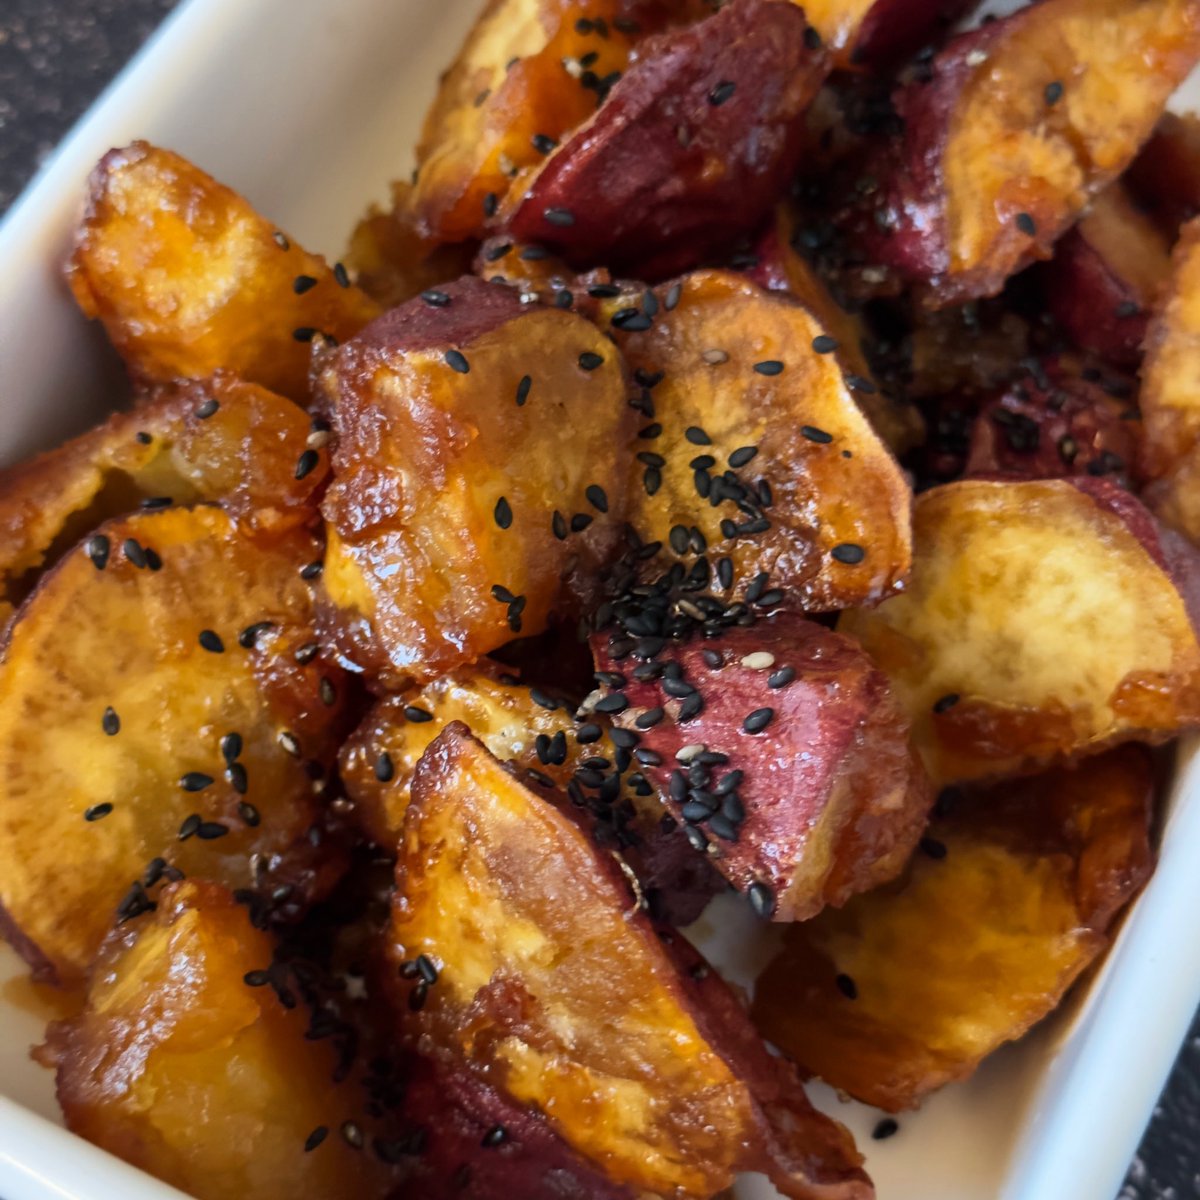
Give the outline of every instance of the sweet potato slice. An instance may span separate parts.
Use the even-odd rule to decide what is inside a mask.
[[[291,997],[287,1007],[271,985],[273,943],[219,885],[189,880],[163,888],[157,911],[113,932],[105,941],[90,976],[86,1007],[78,1017],[51,1025],[46,1049],[56,1066],[58,1096],[69,1129],[199,1200],[236,1200],[253,1195],[288,1195],[310,1200],[333,1200],[352,1189],[357,1196],[383,1197],[394,1172],[367,1150],[354,1148],[338,1130],[347,1122],[362,1130],[365,1097],[353,1083],[335,1081],[336,1058],[330,1042],[306,1038],[309,1016]]]
[[[1184,224],[1200,213],[1200,117],[1192,113],[1178,114],[1166,111],[1161,117],[1153,133],[1127,171],[1124,179],[1140,206],[1155,219],[1164,235],[1173,241]]]
[[[1189,612],[1193,579],[1181,539],[1168,538],[1138,501],[1109,480],[1076,479],[1027,482],[963,481],[926,491],[914,503],[914,564],[906,592],[873,609],[844,613],[837,628],[856,637],[887,674],[913,724],[914,739],[935,782],[943,784],[1023,773],[1124,740],[1161,741],[1200,721],[1200,645]]]
[[[1112,392],[1125,393],[1127,389],[1084,377],[1074,363],[1054,356],[1046,361],[1026,360],[1026,370],[1011,385],[984,402],[972,425],[965,469],[967,475],[1026,479],[1055,478],[1071,476],[1109,477],[1128,487],[1130,474],[1136,470],[1140,444],[1140,421],[1131,401]]]
[[[422,753],[450,722],[462,721],[493,755],[530,771],[534,785],[567,788],[593,821],[592,833],[599,846],[618,847],[635,872],[651,913],[675,924],[688,924],[724,885],[705,857],[697,854],[663,808],[662,797],[639,770],[630,771],[632,760],[626,737],[624,750],[612,742],[605,718],[596,714],[573,715],[571,704],[541,690],[523,685],[499,665],[486,659],[468,668],[462,668],[424,686],[380,699],[340,752],[341,777],[365,828],[377,844],[392,850],[401,838],[413,777]]]
[[[828,55],[814,46],[801,8],[771,0],[733,0],[718,13],[687,29],[648,40],[640,49],[638,62],[617,82],[600,110],[511,191],[503,219],[516,240],[549,246],[576,267],[604,265],[637,278],[658,279],[698,265],[762,222],[798,167],[804,134],[802,116],[829,69]]]
[[[309,418],[290,401],[220,371],[210,380],[159,386],[134,412],[118,413],[92,431],[0,474],[0,599],[5,617],[28,594],[39,572],[50,566],[86,533],[105,520],[144,507],[217,501],[236,518],[266,532],[311,523],[317,518],[316,495],[328,472],[325,432],[311,427]]]
[[[633,427],[621,357],[592,324],[571,313],[523,305],[512,290],[467,277],[439,292],[436,304],[419,298],[386,315],[329,357],[318,378],[338,436],[333,458],[334,479],[322,506],[329,529],[323,580],[333,633],[346,656],[388,683],[429,680],[495,649],[518,633],[533,634],[545,629],[550,612],[588,581],[619,539],[625,499],[613,482],[623,477]]]
[[[802,5],[807,18],[833,53],[836,66],[846,68],[884,69],[907,58],[935,39],[973,6],[972,0],[808,0]]]
[[[801,306],[729,272],[703,271],[653,291],[654,319],[630,320],[630,307],[618,308],[611,318],[613,334],[638,379],[658,381],[644,392],[642,410],[645,415],[630,493],[630,522],[646,544],[659,543],[661,554],[645,566],[665,566],[676,560],[703,573],[703,583],[729,599],[742,594],[761,571],[796,604],[808,610],[828,610],[877,599],[894,589],[908,570],[910,490],[900,470],[856,404],[852,388],[871,388],[870,382],[844,375],[817,320]]]
[[[1119,366],[1137,366],[1151,311],[1170,274],[1169,241],[1151,219],[1136,207],[1119,181],[1097,196],[1089,212],[1060,240],[1046,275],[1047,301],[1056,320],[1077,346]]]
[[[310,344],[315,332],[345,340],[379,313],[375,303],[320,257],[306,252],[252,209],[246,200],[176,154],[140,141],[105,155],[89,178],[87,210],[77,232],[66,276],[85,315],[99,319],[135,379],[145,383],[206,376],[221,368],[294,399],[307,397]]]
[[[763,1170],[787,1196],[855,1200],[873,1195],[846,1130],[812,1110],[795,1081],[764,1051],[731,993],[673,933],[669,947],[640,910],[617,860],[600,852],[564,811],[529,791],[458,724],[451,724],[427,750],[413,783],[390,931],[395,956],[410,962],[423,953],[438,966],[438,978],[405,1028],[408,1037],[445,1060],[478,1068],[518,1103],[543,1110],[555,1132],[615,1182],[649,1193],[706,1196],[730,1184],[736,1171]]]
[[[913,1107],[942,1084],[967,1077],[998,1046],[1021,1035],[1055,1008],[1075,979],[1108,946],[1111,922],[1151,875],[1153,857],[1148,836],[1154,789],[1148,756],[1141,747],[1129,746],[1037,778],[1008,783],[964,797],[934,823],[903,880],[859,897],[787,932],[785,947],[757,982],[753,1014],[764,1035],[807,1070],[861,1100],[894,1112]]]
[[[318,553],[313,538],[298,530],[252,539],[219,508],[202,507],[131,516],[103,525],[44,578],[9,626],[0,667],[0,861],[0,905],[18,947],[37,971],[64,984],[76,983],[113,922],[146,907],[144,875],[161,878],[164,864],[236,887],[288,887],[296,903],[322,888],[337,860],[307,836],[323,810],[312,778],[335,757],[346,688],[339,671],[314,657],[311,597],[299,571]]]
[[[877,209],[865,232],[886,228],[869,241],[877,259],[928,289],[929,302],[940,305],[997,293],[1009,276],[1035,259],[1048,257],[1054,242],[1074,223],[1092,197],[1122,172],[1152,131],[1172,91],[1190,71],[1200,53],[1200,5],[1193,0],[1046,0],[955,38],[932,63],[932,81],[908,84],[896,100],[906,131],[892,170],[876,196]]]
[[[595,635],[592,646],[601,672],[616,674],[607,695],[623,698],[615,721],[639,738],[638,754],[667,797],[669,809],[732,885],[748,894],[756,909],[781,921],[806,920],[824,907],[896,876],[918,840],[932,797],[927,777],[908,741],[908,726],[885,677],[852,640],[788,613],[748,626],[668,645],[640,668],[612,650],[628,644],[624,631]]]

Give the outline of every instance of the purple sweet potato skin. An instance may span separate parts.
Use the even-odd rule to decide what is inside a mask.
[[[598,113],[547,159],[516,202],[507,226],[514,239],[548,245],[577,268],[600,263],[642,279],[658,280],[697,265],[761,222],[799,165],[804,133],[802,115],[829,70],[828,54],[805,44],[807,24],[799,6],[779,0],[735,0],[699,25],[646,41],[637,63],[619,80]],[[567,218],[547,219],[547,210],[567,213]]]
[[[853,640],[791,614],[779,613],[750,627],[735,629],[717,639],[691,640],[667,648],[655,659],[700,691],[705,707],[693,720],[678,722],[681,700],[665,693],[660,680],[639,683],[611,653],[608,635],[595,635],[592,646],[598,669],[625,673],[628,707],[615,719],[640,734],[640,747],[661,757],[643,769],[664,791],[671,814],[683,822],[685,801],[671,798],[671,779],[680,749],[699,744],[730,757],[728,764],[713,766],[697,786],[713,793],[729,771],[744,772],[736,789],[746,814],[735,843],[715,835],[706,822],[699,826],[711,842],[715,866],[739,890],[764,882],[774,893],[776,920],[801,920],[897,873],[920,834],[931,798],[929,785],[908,744],[908,728],[892,697],[887,681]],[[770,723],[759,733],[748,733],[742,725],[749,714],[765,707],[774,710]],[[636,718],[655,707],[666,710],[662,721],[640,729]],[[769,686],[770,675],[784,667],[793,668],[796,677],[778,688]],[[771,666],[746,665],[741,660],[752,654],[772,656]],[[715,668],[704,657],[715,650],[723,656]]]
[[[974,7],[975,0],[875,0],[860,27],[851,56],[852,63],[874,69],[883,69],[907,59]]]

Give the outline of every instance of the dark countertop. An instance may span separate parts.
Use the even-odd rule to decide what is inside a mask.
[[[177,0],[0,0],[0,214],[10,205],[32,173],[109,80],[152,31]],[[1200,1020],[1198,1016],[1130,1170],[1120,1200],[1179,1200],[1200,1196]],[[1105,1103],[1121,1104],[1121,1095],[1106,1098]]]

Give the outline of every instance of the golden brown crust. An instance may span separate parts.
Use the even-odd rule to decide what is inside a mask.
[[[1148,834],[1154,790],[1149,757],[1141,747],[1131,746],[1033,779],[1009,783],[962,798],[932,824],[904,879],[789,930],[784,949],[758,981],[753,1014],[763,1034],[808,1070],[862,1101],[893,1111],[915,1107],[929,1091],[972,1074],[982,1059],[1004,1042],[1018,1037],[1055,1008],[1070,985],[1108,945],[1111,922],[1150,876],[1153,860]]]
[[[178,155],[142,142],[105,154],[89,179],[87,209],[76,234],[66,277],[84,314],[99,319],[136,381],[147,382],[206,377],[226,367],[242,378],[297,400],[307,397],[312,330],[343,341],[379,313],[374,301],[355,287],[341,285],[323,258],[306,252],[252,209],[247,201]]]

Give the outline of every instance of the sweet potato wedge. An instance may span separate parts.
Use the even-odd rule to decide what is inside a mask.
[[[661,545],[661,553],[642,567],[656,569],[681,560],[691,570],[700,562],[705,585],[729,599],[742,594],[761,571],[805,610],[828,610],[877,599],[897,587],[908,569],[910,487],[855,402],[853,388],[872,388],[870,382],[843,374],[821,325],[801,306],[729,272],[702,271],[655,290],[650,297],[656,316],[633,321],[624,298],[611,318],[612,333],[637,378],[657,380],[643,395],[644,424],[630,485],[630,522],[645,543]]]
[[[331,485],[322,504],[329,536],[323,578],[330,628],[344,654],[387,684],[427,681],[497,648],[517,633],[536,634],[572,590],[582,589],[619,540],[625,498],[613,482],[623,477],[634,429],[621,357],[593,325],[572,313],[524,305],[512,290],[468,277],[442,289],[434,304],[420,298],[386,315],[328,357],[318,379],[337,433]]]
[[[1200,117],[1192,113],[1179,114],[1167,112],[1162,115],[1153,133],[1127,171],[1124,179],[1141,208],[1152,216],[1165,236],[1173,242],[1183,225],[1200,213]]]
[[[1049,257],[1054,242],[1076,221],[1092,197],[1124,170],[1153,129],[1169,97],[1200,56],[1200,5],[1193,0],[1047,0],[954,38],[932,63],[932,80],[909,83],[896,97],[906,134],[887,175],[872,200],[873,211],[863,231],[877,260],[927,289],[927,299],[936,306],[998,293],[1008,277],[1035,259]]]
[[[1138,501],[1109,480],[1066,479],[1024,482],[962,481],[926,491],[914,503],[914,564],[906,592],[873,609],[843,613],[838,628],[857,638],[892,681],[934,782],[944,784],[1024,773],[1125,740],[1161,741],[1200,722],[1200,646],[1189,611],[1194,589],[1190,547],[1164,533]]]
[[[1118,385],[1085,378],[1075,364],[1058,356],[1043,360],[1025,360],[1026,370],[1010,385],[983,403],[972,425],[964,473],[970,476],[1036,479],[1074,476],[1109,477],[1127,487],[1139,457],[1141,422],[1131,400],[1112,394],[1126,390]]]
[[[854,1200],[873,1195],[848,1132],[813,1110],[792,1077],[765,1052],[732,994],[675,933],[667,946],[639,907],[617,859],[600,852],[564,811],[529,791],[458,724],[451,724],[427,750],[412,785],[390,934],[396,959],[412,961],[424,953],[438,968],[437,984],[426,987],[403,1028],[406,1037],[444,1060],[478,1068],[518,1103],[543,1110],[555,1131],[581,1155],[599,1164],[612,1182],[654,1194],[707,1196],[730,1184],[736,1171],[764,1170],[786,1196]]]
[[[1138,365],[1150,313],[1170,274],[1170,243],[1151,218],[1134,205],[1120,181],[1101,192],[1086,215],[1057,244],[1053,260],[1046,272],[1046,299],[1054,318],[1078,347],[1116,365],[1130,367]]]
[[[806,16],[833,54],[835,65],[840,68],[881,70],[899,63],[938,38],[973,6],[972,0],[807,0],[803,5]]]
[[[314,655],[311,597],[299,571],[317,555],[316,543],[301,530],[251,538],[217,507],[200,507],[129,516],[103,525],[45,576],[9,626],[0,663],[0,863],[0,912],[15,944],[39,974],[67,985],[78,982],[101,940],[117,920],[145,909],[149,884],[169,866],[238,888],[285,887],[296,904],[324,888],[338,858],[308,835],[323,813],[313,776],[332,764],[340,737],[347,689],[339,671]]]
[[[601,109],[512,190],[500,217],[515,240],[549,246],[575,267],[603,265],[636,278],[660,279],[697,265],[761,223],[785,188],[798,164],[804,133],[802,116],[829,69],[828,56],[812,44],[801,8],[773,0],[735,0],[695,26],[644,42],[637,61],[615,85]]]
[[[468,668],[461,668],[423,687],[380,699],[342,749],[340,756],[341,777],[363,826],[376,843],[392,851],[400,840],[413,777],[422,753],[450,722],[462,721],[495,757],[532,772],[535,784],[569,788],[595,823],[592,831],[599,845],[619,848],[635,872],[651,913],[675,924],[688,924],[724,885],[705,857],[696,854],[664,809],[660,793],[631,768],[631,755],[612,744],[605,718],[590,714],[573,717],[573,706],[541,690],[522,685],[501,666],[486,659]]]
[[[623,684],[605,691],[624,700],[614,720],[640,738],[637,753],[696,847],[707,851],[720,872],[765,914],[782,921],[805,920],[825,907],[896,876],[919,838],[933,795],[924,771],[908,742],[908,726],[885,677],[851,639],[789,613],[713,637],[693,637],[660,650],[645,668],[612,653],[627,640],[621,631],[592,638],[598,668]]]
[[[290,401],[221,371],[208,380],[159,386],[134,412],[118,413],[90,432],[0,474],[0,612],[5,618],[30,591],[38,575],[102,521],[137,509],[175,503],[218,502],[236,518],[263,532],[313,523],[317,519],[316,496],[328,472],[327,433],[312,428],[308,417]]]
[[[379,313],[376,304],[318,256],[307,253],[252,209],[246,200],[176,154],[141,142],[105,154],[89,179],[87,209],[77,232],[66,275],[78,303],[87,317],[98,318],[135,379],[142,383],[206,377],[226,367],[242,378],[299,401],[307,397],[310,345],[315,332],[345,340]]]
[[[904,878],[786,932],[785,947],[757,982],[753,1014],[763,1034],[805,1069],[856,1098],[893,1112],[914,1107],[932,1090],[973,1073],[981,1060],[1003,1043],[1018,1037],[1055,1008],[1071,984],[1106,949],[1113,920],[1151,874],[1153,858],[1148,835],[1155,786],[1147,755],[1142,747],[1126,746],[1085,762],[1028,780],[1010,782],[963,797],[934,823]]]
[[[251,1195],[287,1195],[309,1200],[333,1200],[351,1189],[361,1197],[385,1197],[394,1172],[366,1149],[355,1149],[339,1130],[347,1123],[362,1131],[365,1096],[353,1083],[335,1081],[336,1059],[331,1042],[308,1039],[309,1014],[289,995],[273,960],[274,944],[219,885],[189,880],[163,888],[156,912],[121,927],[106,938],[91,974],[85,1008],[78,1017],[51,1025],[46,1050],[55,1063],[58,1096],[69,1129],[199,1200],[238,1200]]]

